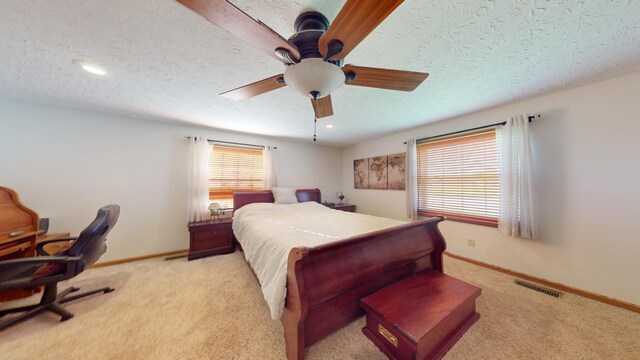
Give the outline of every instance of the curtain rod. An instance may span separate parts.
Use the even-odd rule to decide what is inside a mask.
[[[225,141],[209,139],[207,139],[208,142],[213,143],[223,144],[232,145],[236,145],[248,147],[262,148],[263,150],[266,146],[265,145],[261,145],[242,143]],[[191,136],[185,136],[186,139],[191,139]],[[276,149],[278,148],[274,147],[272,148]]]
[[[508,122],[504,121],[502,122],[496,123],[477,127],[458,131],[448,133],[434,136],[416,139],[416,143],[419,142],[448,136],[471,131],[498,126],[503,126]],[[528,115],[528,121],[530,122],[536,118],[540,118],[541,114],[536,114],[534,115]],[[403,144],[407,144],[406,140]]]

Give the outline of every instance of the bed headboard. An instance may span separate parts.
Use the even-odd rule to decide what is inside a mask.
[[[249,192],[233,192],[234,206],[234,211],[240,209],[242,206],[253,203],[273,203],[274,201],[273,193],[269,190],[263,190],[265,191]],[[316,189],[300,189],[296,190],[296,196],[299,202],[314,201],[320,203],[321,201],[321,193],[319,189],[315,188]]]
[[[319,189],[317,188],[313,188],[315,189],[297,189],[296,192],[296,196],[298,201],[301,202],[314,201],[318,203],[321,203],[321,193]]]

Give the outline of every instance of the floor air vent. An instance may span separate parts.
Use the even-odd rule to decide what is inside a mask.
[[[525,287],[544,294],[557,298],[561,297],[562,294],[560,292],[550,289],[539,286],[535,284],[531,283],[518,279],[517,279],[513,281],[517,285]]]

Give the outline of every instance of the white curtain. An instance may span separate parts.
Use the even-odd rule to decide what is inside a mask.
[[[209,204],[209,159],[211,153],[212,147],[205,138],[192,136],[189,141],[189,190],[188,213],[188,218],[189,222],[200,221],[207,219],[208,208]]]
[[[266,190],[270,190],[275,184],[275,178],[273,162],[273,148],[270,146],[266,146],[263,150],[263,171],[264,181],[263,188]]]
[[[417,157],[416,140],[412,138],[407,140],[405,171],[406,185],[406,211],[407,217],[413,220],[417,219],[418,200],[417,181]]]
[[[500,199],[501,203],[498,224],[499,230],[505,234],[510,236],[535,239],[537,235],[533,198],[533,164],[530,137],[528,115],[519,115],[507,120],[506,125],[497,127],[497,138],[500,162]]]

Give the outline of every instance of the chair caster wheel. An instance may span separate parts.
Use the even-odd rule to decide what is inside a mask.
[[[74,287],[72,287],[70,291],[71,292],[76,292],[80,290],[80,288]]]
[[[62,317],[60,321],[63,322],[68,320],[74,317],[73,315],[68,315],[70,316],[66,316]]]
[[[109,288],[105,290],[104,291],[105,294],[108,293],[115,291],[115,289],[111,288]]]

